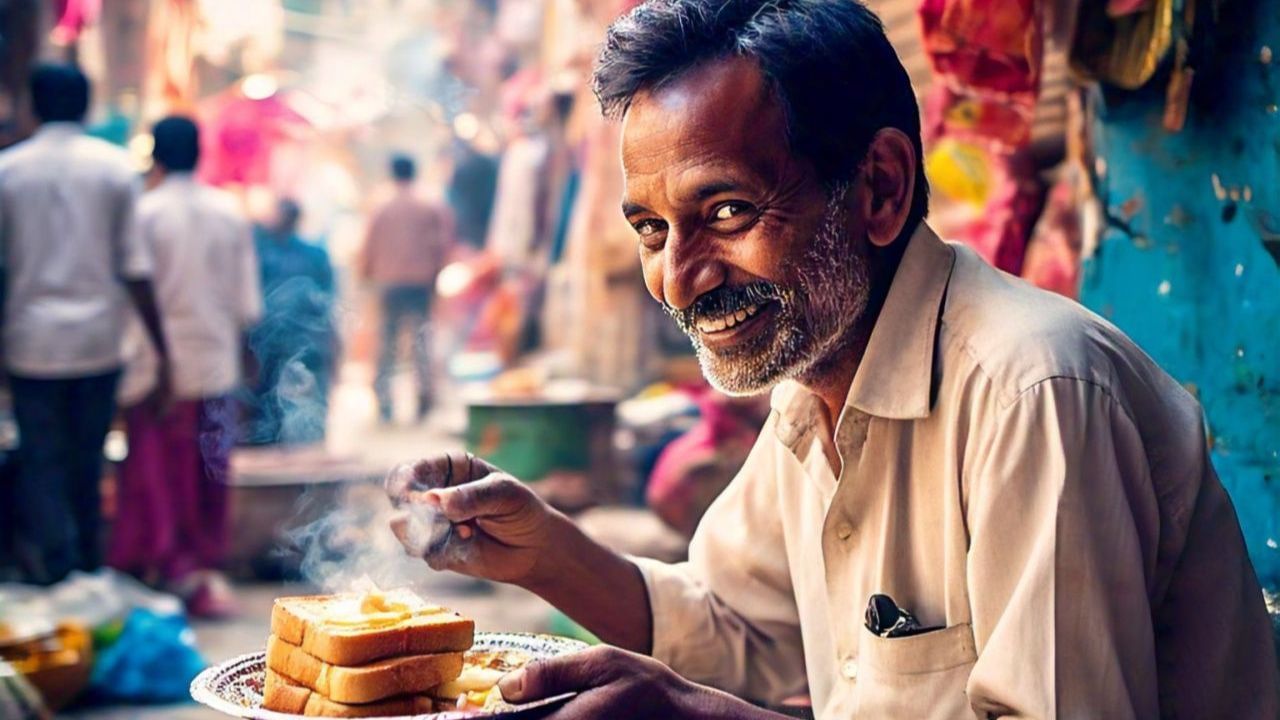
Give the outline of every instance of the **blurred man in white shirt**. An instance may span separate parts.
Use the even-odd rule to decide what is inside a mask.
[[[89,82],[74,66],[49,64],[36,68],[30,77],[34,111],[42,126],[32,138],[0,153],[0,294],[3,298],[4,365],[9,375],[20,439],[19,472],[15,489],[17,557],[24,575],[33,582],[53,583],[74,569],[92,570],[99,565],[101,448],[115,408],[115,391],[121,365],[121,335],[130,301],[137,308],[158,355],[156,386],[149,403],[159,410],[167,403],[168,356],[151,286],[152,255],[136,232],[134,210],[140,184],[124,151],[84,135],[81,123],[89,103]]]
[[[262,302],[252,231],[231,195],[197,183],[193,175],[200,149],[197,124],[184,117],[168,117],[154,126],[153,177],[159,183],[138,202],[138,226],[144,242],[153,249],[155,282],[173,362],[173,403],[169,413],[160,419],[143,402],[157,380],[156,357],[136,317],[126,336],[127,367],[120,393],[131,449],[121,468],[117,519],[109,558],[112,565],[146,578],[163,581],[186,599],[193,614],[218,615],[231,611],[231,595],[218,569],[225,557],[228,513],[226,486],[230,451],[235,439],[235,409],[229,394],[240,384],[246,329],[261,316]]]

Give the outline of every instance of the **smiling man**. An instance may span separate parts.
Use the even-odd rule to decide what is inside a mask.
[[[426,459],[388,483],[398,501],[433,505],[454,524],[444,543],[418,542],[407,519],[395,526],[404,543],[434,566],[521,585],[545,597],[616,647],[540,664],[503,680],[504,696],[520,700],[578,691],[553,717],[771,717],[738,697],[768,702],[807,692],[820,718],[1083,717],[1276,717],[1276,662],[1268,618],[1231,504],[1210,465],[1199,406],[1115,327],[1077,306],[988,267],[973,252],[940,241],[923,221],[927,205],[917,109],[909,81],[875,17],[854,0],[650,0],[611,27],[594,80],[604,112],[623,121],[624,212],[636,231],[646,285],[692,339],[708,380],[729,394],[772,392],[773,411],[739,476],[706,513],[683,565],[620,557],[593,542],[514,479],[470,456]]]

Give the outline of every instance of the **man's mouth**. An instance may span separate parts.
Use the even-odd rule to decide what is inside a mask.
[[[695,321],[695,327],[704,334],[712,334],[722,332],[733,328],[758,314],[765,304],[755,304],[743,309],[739,309],[735,312],[715,317],[701,318]]]
[[[703,316],[694,321],[694,326],[707,344],[718,345],[726,345],[742,339],[758,325],[762,325],[761,319],[777,305],[776,301],[768,301],[740,308],[733,312],[715,316]]]

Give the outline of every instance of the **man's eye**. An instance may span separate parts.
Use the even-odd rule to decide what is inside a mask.
[[[645,219],[634,223],[633,227],[642,240],[648,245],[660,242],[665,229],[665,223],[652,219]]]
[[[735,203],[726,203],[719,206],[714,213],[717,220],[727,220],[731,219],[745,210],[745,206]]]
[[[752,206],[747,203],[735,201],[718,204],[712,211],[710,223],[719,231],[732,232],[745,228],[755,217]]]

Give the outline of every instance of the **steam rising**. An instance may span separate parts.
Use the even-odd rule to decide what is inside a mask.
[[[432,507],[421,503],[409,503],[398,509],[393,506],[381,483],[352,483],[330,493],[333,487],[309,490],[299,504],[298,525],[285,531],[286,555],[296,558],[301,579],[327,592],[360,592],[374,586],[385,589],[404,587],[422,589],[432,571],[423,558],[430,550],[450,564],[465,560],[469,546],[453,537],[449,522]],[[395,536],[391,523],[398,518],[404,520],[404,544]]]
[[[387,589],[402,587],[421,588],[432,571],[424,558],[428,553],[439,566],[455,566],[466,559],[469,545],[453,536],[451,525],[430,505],[414,501],[395,508],[381,482],[313,484],[302,497],[292,525],[283,531],[285,564],[295,567],[303,580],[327,592],[357,592],[377,587]],[[263,290],[267,313],[250,334],[250,345],[262,368],[257,387],[245,400],[252,417],[243,432],[250,443],[294,445],[324,442],[329,388],[334,370],[337,315],[331,276],[297,260],[275,270],[284,277]],[[404,543],[392,532],[395,521]]]

